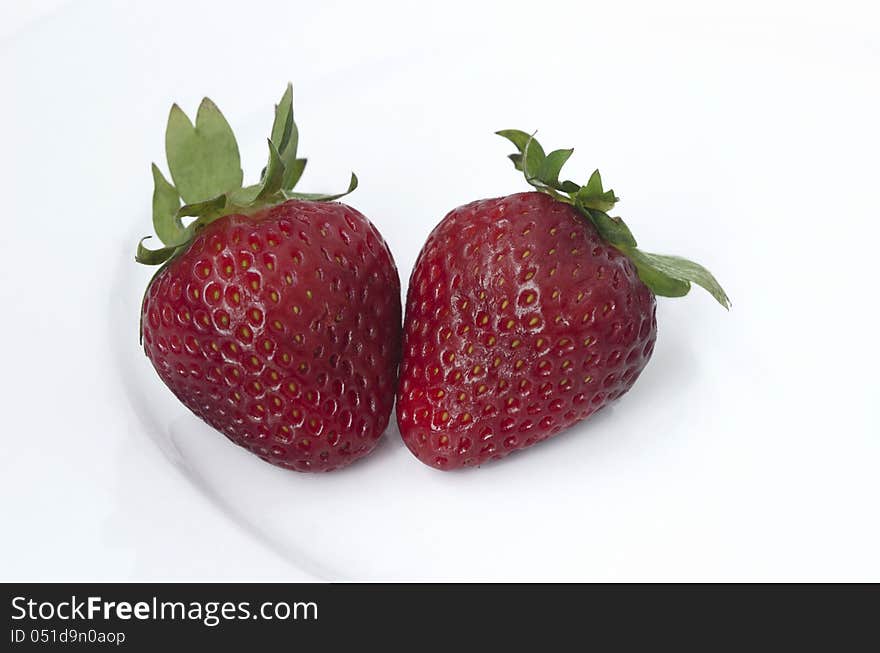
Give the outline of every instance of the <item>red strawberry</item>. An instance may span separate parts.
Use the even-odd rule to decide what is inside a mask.
[[[165,263],[149,285],[142,307],[142,337],[146,354],[164,382],[190,410],[235,442],[275,465],[300,471],[331,471],[370,453],[387,425],[393,401],[399,352],[401,306],[399,280],[391,252],[374,226],[359,212],[326,196],[292,193],[306,160],[296,159],[296,134],[289,87],[276,111],[268,164],[258,185],[242,188],[237,146],[227,123],[209,99],[202,102],[194,128],[178,108],[173,107],[165,140],[174,187],[169,184],[154,165],[154,224],[166,247],[152,252],[139,245],[137,260],[150,264]],[[183,215],[198,218],[188,228],[181,224]]]
[[[604,190],[597,170],[586,186],[558,180],[560,169],[573,151],[561,149],[546,155],[536,140],[523,132],[510,130],[498,133],[513,141],[520,152],[510,157],[537,191],[469,203],[450,212],[429,236],[412,273],[407,297],[403,359],[397,403],[397,419],[404,442],[421,461],[442,471],[479,464],[535,444],[590,416],[629,390],[651,357],[656,337],[655,295],[679,296],[688,292],[691,282],[704,286],[727,308],[729,300],[709,272],[691,261],[641,252],[624,222],[607,214],[618,198]]]

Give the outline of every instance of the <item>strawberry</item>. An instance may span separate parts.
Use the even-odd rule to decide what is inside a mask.
[[[642,252],[622,219],[607,215],[619,198],[604,189],[598,170],[583,187],[558,177],[572,150],[556,150],[546,155],[535,138],[515,129],[498,132],[518,147],[510,158],[536,191],[468,203],[450,212],[431,233],[413,269],[407,296],[402,365],[397,400],[397,418],[404,443],[423,463],[442,470],[478,465],[550,438],[615,401],[631,388],[651,357],[656,338],[655,295],[680,296],[689,292],[691,282],[705,287],[726,308],[730,301],[712,275],[704,267],[684,259]]]
[[[292,192],[307,162],[296,158],[298,135],[292,112],[292,92],[289,86],[276,110],[269,146],[269,159],[258,184],[243,187],[237,144],[230,127],[215,105],[207,98],[201,103],[194,126],[175,104],[170,113],[166,134],[166,150],[173,186],[154,165],[153,223],[165,247],[150,251],[140,242],[136,261],[161,267],[150,283],[142,303],[141,334],[145,353],[166,385],[194,413],[234,442],[273,464],[297,471],[331,471],[369,454],[387,426],[393,402],[399,353],[401,307],[399,278],[391,253],[379,232],[360,212],[335,200],[343,195],[317,195]],[[357,187],[354,174],[347,192]],[[185,227],[183,217],[196,218]]]

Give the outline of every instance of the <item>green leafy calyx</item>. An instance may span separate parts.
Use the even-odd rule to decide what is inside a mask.
[[[306,159],[297,157],[299,134],[293,117],[292,87],[289,83],[276,109],[268,145],[268,160],[256,184],[244,186],[238,146],[231,127],[215,104],[206,97],[199,106],[194,124],[178,105],[173,105],[169,115],[165,137],[166,157],[171,179],[170,183],[157,166],[152,164],[154,187],[152,202],[153,226],[163,248],[146,249],[143,238],[137,248],[136,261],[149,265],[161,265],[188,247],[197,231],[222,216],[234,213],[248,214],[289,199],[332,201],[347,195],[357,187],[357,178],[353,172],[346,192],[335,194],[298,193],[293,190],[305,170]],[[191,218],[185,225],[184,218]]]
[[[694,283],[704,288],[725,308],[730,308],[729,298],[713,275],[703,266],[681,257],[653,254],[640,250],[632,233],[621,218],[608,215],[619,200],[612,189],[605,190],[599,170],[595,170],[584,186],[560,178],[562,168],[572,154],[573,149],[555,150],[547,154],[533,135],[519,130],[503,130],[496,133],[512,142],[518,151],[509,156],[515,167],[524,174],[526,181],[536,189],[574,207],[593,224],[602,238],[629,258],[634,264],[641,279],[656,295],[674,297],[686,295]]]

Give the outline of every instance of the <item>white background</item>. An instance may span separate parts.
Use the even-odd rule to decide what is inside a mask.
[[[5,2],[0,9],[0,172],[3,182],[0,464],[0,580],[289,580],[306,579],[713,580],[880,580],[877,258],[880,127],[880,29],[874,3],[836,2],[498,2],[391,3],[301,2]],[[657,353],[637,385],[613,410],[542,446],[479,470],[445,475],[422,466],[401,446],[393,427],[375,455],[340,474],[304,477],[267,466],[200,425],[160,385],[136,346],[137,305],[150,273],[131,262],[137,237],[149,233],[150,160],[163,164],[164,121],[174,100],[192,114],[203,94],[217,101],[238,133],[247,175],[259,173],[272,108],[288,80],[293,81],[302,152],[311,159],[302,188],[333,191],[356,169],[363,185],[348,201],[377,223],[394,251],[404,285],[425,235],[448,210],[467,201],[525,189],[504,157],[510,148],[491,132],[501,128],[537,129],[546,147],[576,147],[568,175],[584,180],[596,165],[623,200],[618,207],[646,250],[686,255],[711,267],[734,301],[729,314],[698,289],[685,299],[660,301]]]

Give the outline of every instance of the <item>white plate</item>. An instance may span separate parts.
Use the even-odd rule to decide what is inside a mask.
[[[6,578],[206,579],[485,579],[524,580],[880,579],[877,466],[880,461],[876,402],[875,285],[870,249],[876,238],[877,63],[862,7],[825,17],[765,3],[714,12],[695,6],[591,8],[579,3],[552,10],[466,4],[418,21],[407,9],[272,4],[246,13],[157,3],[134,7],[74,2],[9,40],[0,57],[6,99],[0,106],[7,152],[6,238],[2,241],[7,430],[2,463],[4,515],[17,535],[2,542]],[[160,383],[136,343],[138,303],[151,272],[130,261],[137,238],[149,232],[150,159],[162,162],[163,119],[172,100],[193,111],[202,93],[219,103],[239,136],[247,175],[259,171],[271,106],[291,78],[303,150],[310,160],[303,187],[332,190],[355,168],[363,186],[348,200],[379,226],[396,256],[404,286],[423,238],[448,209],[473,199],[523,190],[495,128],[540,128],[545,146],[578,148],[569,173],[584,178],[597,164],[624,200],[618,207],[647,249],[693,256],[716,271],[735,303],[729,315],[698,290],[684,300],[661,300],[656,354],[634,389],[615,406],[549,442],[480,469],[443,474],[423,466],[405,449],[393,424],[374,454],[338,474],[304,475],[273,468],[233,445],[186,411]],[[288,29],[283,38],[265,30],[269,18]]]

